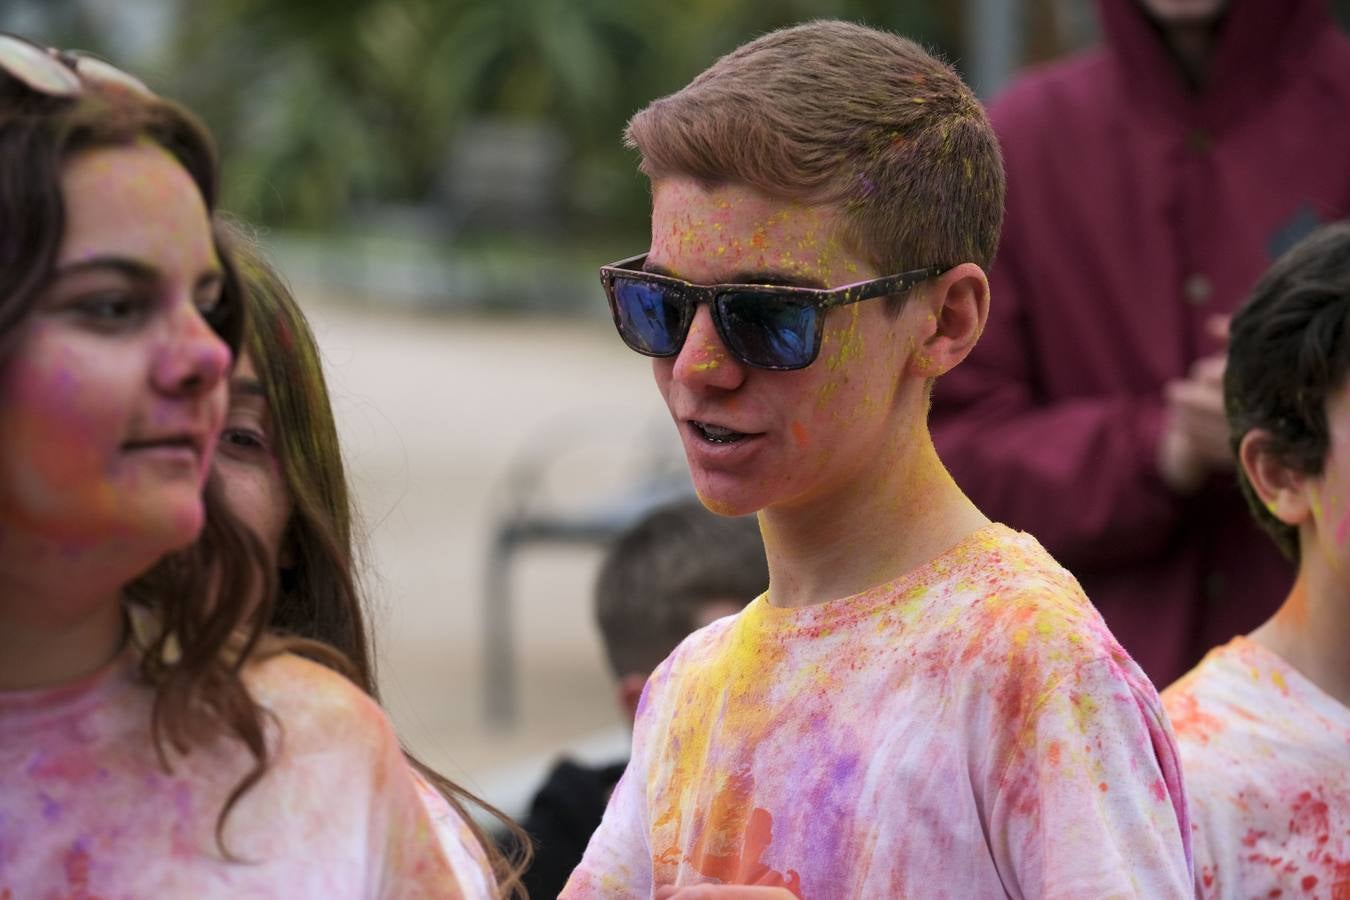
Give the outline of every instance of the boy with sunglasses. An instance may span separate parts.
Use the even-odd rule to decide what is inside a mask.
[[[1187,897],[1191,884],[1185,810],[1172,740],[1153,687],[1115,642],[1074,581],[1032,538],[991,523],[963,496],[936,456],[925,422],[931,383],[966,356],[987,318],[987,270],[999,233],[1004,182],[997,144],[979,103],[953,71],[907,40],[847,23],[817,22],[765,35],[724,57],[680,92],[652,103],[631,120],[627,135],[653,185],[652,237],[647,255],[606,267],[601,276],[620,335],[631,348],[652,357],[656,381],[680,430],[694,484],[707,507],[724,514],[759,513],[771,575],[769,590],[743,611],[691,635],[651,677],[636,721],[632,761],[563,897],[648,897],[655,889],[705,884],[773,886],[801,897]]]

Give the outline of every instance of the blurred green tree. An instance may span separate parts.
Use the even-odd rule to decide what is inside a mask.
[[[645,210],[645,187],[618,138],[627,116],[653,98],[677,89],[717,56],[756,34],[796,21],[822,17],[852,18],[908,34],[949,54],[956,40],[936,0],[901,4],[864,0],[787,0],[771,5],[747,0],[691,0],[679,5],[616,0],[213,0],[184,14],[165,68],[176,94],[204,113],[222,141],[230,206],[258,221],[314,229],[342,222],[352,209],[384,203],[418,203],[435,194],[456,131],[476,116],[519,118],[550,124],[562,133],[569,149],[567,199],[572,210],[590,223],[633,225]]]

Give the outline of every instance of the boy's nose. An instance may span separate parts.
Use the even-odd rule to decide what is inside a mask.
[[[673,378],[692,387],[713,387],[730,390],[738,386],[745,378],[745,366],[731,356],[716,329],[709,305],[699,305],[684,344],[676,359],[673,372]]]

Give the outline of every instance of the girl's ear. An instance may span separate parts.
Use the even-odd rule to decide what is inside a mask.
[[[927,321],[920,330],[916,347],[910,363],[911,373],[930,379],[943,375],[964,360],[976,343],[987,321],[990,295],[988,280],[983,270],[975,263],[963,263],[949,270],[915,292]]]
[[[1271,450],[1271,435],[1263,429],[1253,429],[1246,434],[1240,443],[1238,452],[1239,462],[1254,491],[1268,510],[1283,523],[1296,527],[1310,518],[1314,504],[1312,493],[1314,485],[1307,475],[1289,467],[1280,461]]]

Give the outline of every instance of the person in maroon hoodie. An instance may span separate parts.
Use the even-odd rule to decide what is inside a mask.
[[[1105,46],[1025,75],[992,104],[990,114],[1005,154],[1009,188],[1001,249],[991,274],[992,300],[987,331],[968,361],[937,384],[933,433],[941,456],[963,488],[990,516],[1029,531],[1076,574],[1120,641],[1158,684],[1167,684],[1192,666],[1207,649],[1268,619],[1293,572],[1246,515],[1227,449],[1221,389],[1226,319],[1271,261],[1319,224],[1350,215],[1350,41],[1338,31],[1321,0],[1100,0]]]

